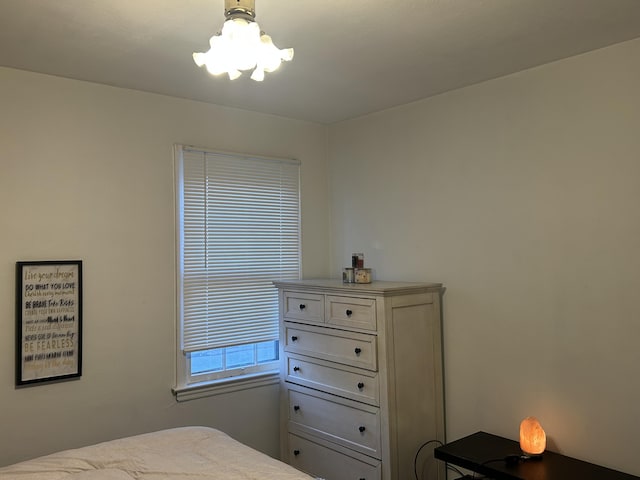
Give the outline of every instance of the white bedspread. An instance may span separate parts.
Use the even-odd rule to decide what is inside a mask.
[[[287,465],[238,442],[222,432],[206,427],[184,427],[130,437],[57,453],[12,465],[0,469],[0,480],[188,480],[312,480],[310,477]]]

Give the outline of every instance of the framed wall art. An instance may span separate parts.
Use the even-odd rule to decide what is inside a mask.
[[[82,364],[82,261],[77,260],[69,261],[25,261],[16,263],[16,386],[80,377]]]

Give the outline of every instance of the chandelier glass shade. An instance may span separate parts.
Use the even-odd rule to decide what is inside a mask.
[[[290,61],[293,57],[294,53],[292,48],[280,49],[275,46],[270,36],[261,31],[259,24],[255,21],[254,4],[255,0],[226,0],[225,15],[227,19],[224,24],[221,32],[210,38],[210,49],[206,52],[197,52],[193,53],[194,62],[200,67],[205,66],[208,72],[214,75],[227,74],[231,80],[241,77],[242,71],[253,70],[251,78],[256,81],[263,81],[266,72],[272,72],[279,68],[283,61]]]

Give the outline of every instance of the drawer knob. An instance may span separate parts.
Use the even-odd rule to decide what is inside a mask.
[[[291,341],[294,342],[298,340],[298,337],[296,336],[291,336]]]
[[[352,310],[348,309],[347,308],[346,312],[345,312],[347,317],[351,317],[353,313]]]
[[[358,429],[360,433],[364,433],[366,429],[365,426],[360,426]]]
[[[296,412],[300,410],[300,406],[298,405],[294,405],[293,409],[295,410],[293,411],[297,411]]]
[[[362,352],[361,348],[357,347],[354,350],[354,351],[356,355],[360,355],[361,351]]]
[[[300,450],[297,449],[293,450],[293,452],[294,456],[298,456],[301,453]]]
[[[296,372],[300,371],[300,367],[298,366],[294,366],[293,369],[294,372]]]
[[[358,389],[362,390],[364,388],[364,384],[363,382],[359,382],[357,385]]]
[[[304,310],[306,307],[306,305],[304,304],[300,304],[299,307],[300,310]]]

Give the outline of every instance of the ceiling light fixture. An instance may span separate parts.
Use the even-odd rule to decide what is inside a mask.
[[[200,67],[205,66],[209,73],[216,75],[227,73],[232,80],[241,76],[241,71],[254,69],[251,78],[256,81],[263,81],[265,72],[272,72],[278,68],[282,61],[290,61],[294,54],[293,48],[279,49],[273,44],[270,36],[261,31],[259,26],[255,19],[255,0],[225,0],[225,15],[226,19],[221,32],[210,38],[210,51],[193,53],[194,62]]]

